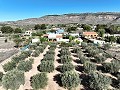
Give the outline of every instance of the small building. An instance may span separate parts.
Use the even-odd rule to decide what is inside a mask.
[[[56,32],[56,34],[63,34],[64,33],[64,29],[58,29]]]
[[[95,32],[83,32],[83,34],[82,34],[85,38],[89,38],[90,40],[90,38],[94,39],[98,37],[98,34]]]
[[[70,33],[68,34],[74,37],[79,37],[79,33]]]
[[[35,38],[37,39],[32,39],[32,43],[40,42],[40,39],[39,39]]]
[[[51,33],[53,34],[45,34],[42,36],[48,38],[49,41],[58,41],[62,39],[63,38],[62,34],[55,34]]]
[[[32,30],[28,30],[27,32],[26,30],[24,36],[32,36]]]
[[[93,43],[101,46],[105,44],[105,41],[101,40],[91,39],[89,40],[93,41]]]

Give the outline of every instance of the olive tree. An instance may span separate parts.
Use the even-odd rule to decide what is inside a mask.
[[[90,73],[96,70],[96,65],[93,63],[89,61],[87,61],[82,65],[84,66],[84,70],[86,73]]]
[[[47,74],[45,73],[39,73],[37,74],[33,76],[32,75],[30,82],[31,80],[31,85],[33,89],[37,90],[45,88],[46,85],[47,87],[48,81]]]
[[[30,61],[23,61],[19,62],[19,63],[17,67],[18,70],[21,70],[26,72],[32,69],[32,62]]]
[[[68,63],[72,61],[72,58],[68,55],[62,55],[60,58],[60,62],[63,63]]]
[[[118,73],[120,69],[120,61],[118,60],[114,60],[110,63],[102,63],[104,70],[109,73]]]
[[[66,71],[65,73],[61,74],[61,81],[64,88],[71,89],[77,87],[80,83],[80,81],[79,74],[78,74],[73,71]]]
[[[4,71],[6,72],[14,69],[15,67],[16,69],[16,63],[15,63],[12,61],[5,63],[3,66]]]
[[[18,89],[22,83],[24,86],[25,81],[24,74],[25,73],[16,69],[13,70],[9,71],[4,75],[2,79],[2,83],[3,87],[7,90],[9,89],[14,90],[18,90]]]
[[[73,64],[69,63],[64,64],[59,66],[58,67],[62,73],[64,72],[73,70],[75,68]]]
[[[111,83],[111,78],[110,77],[105,75],[98,72],[91,72],[91,74],[89,74],[89,81],[90,87],[91,89],[100,90],[108,90],[108,88],[112,82]]]
[[[54,71],[54,65],[53,61],[42,61],[40,65],[38,66],[38,70],[41,72],[49,72],[49,73]]]

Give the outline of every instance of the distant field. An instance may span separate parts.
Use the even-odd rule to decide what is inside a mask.
[[[8,58],[18,52],[18,49],[14,48],[14,44],[15,46],[14,42],[10,41],[9,41],[6,43],[4,42],[5,38],[4,37],[0,37],[0,62]]]

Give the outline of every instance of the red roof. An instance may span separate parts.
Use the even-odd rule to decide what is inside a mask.
[[[56,38],[62,38],[62,35],[56,35]]]
[[[83,32],[83,35],[99,35],[95,32]]]

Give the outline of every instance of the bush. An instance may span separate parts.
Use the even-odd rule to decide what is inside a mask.
[[[111,48],[110,44],[104,44],[104,50],[107,50]]]
[[[81,51],[81,48],[77,47],[75,47],[72,51],[73,53],[77,53]]]
[[[50,50],[45,53],[47,54],[53,54],[54,56],[55,52],[52,50]]]
[[[39,46],[38,48],[37,46],[35,50],[39,50],[40,53],[43,53],[44,49],[45,48],[43,48]]]
[[[33,89],[38,90],[39,89],[43,89],[46,85],[47,87],[48,81],[48,79],[46,73],[41,73],[37,74],[33,76],[32,75],[30,82],[31,80],[31,85]]]
[[[83,42],[81,42],[81,46],[84,48],[87,47],[87,43]]]
[[[33,65],[34,59],[34,58],[29,58],[29,60]]]
[[[95,58],[95,62],[99,63],[103,63],[106,59],[104,56],[100,55],[97,55],[93,58]]]
[[[117,76],[118,80],[118,87],[120,90],[120,72]]]
[[[83,57],[81,56],[85,56],[84,55],[82,51],[78,51],[77,54],[78,58]]]
[[[4,74],[2,73],[4,72],[0,72],[0,83],[2,80],[2,78]]]
[[[37,46],[37,44],[32,44],[28,47],[32,50],[35,50]]]
[[[15,67],[16,69],[16,63],[12,61],[11,62],[5,63],[3,66],[4,71],[6,72],[14,69]]]
[[[41,72],[49,72],[49,73],[54,71],[54,65],[53,61],[42,61],[40,65],[38,66],[38,70]]]
[[[8,72],[4,75],[2,79],[2,83],[3,87],[7,90],[9,89],[13,90],[17,90],[20,86],[22,83],[24,86],[25,81],[24,74],[24,72],[14,69],[15,70],[12,70]]]
[[[60,53],[62,55],[70,55],[70,51],[68,50],[61,50]]]
[[[82,65],[84,66],[84,70],[86,73],[90,73],[96,70],[96,65],[94,63],[87,61]]]
[[[60,46],[63,47],[72,47],[72,43],[68,42],[70,43],[62,42],[61,42]]]
[[[50,60],[54,61],[54,54],[46,54],[43,59],[44,60]]]
[[[82,57],[79,57],[80,63],[83,64],[87,61],[91,61],[89,59],[84,56],[80,56]]]
[[[119,60],[115,60],[110,63],[102,63],[103,67],[105,71],[106,72],[111,73],[115,73],[119,72],[120,68],[120,61]]]
[[[66,64],[64,64],[57,67],[60,69],[60,72],[64,73],[64,72],[72,70],[75,68],[73,64],[69,63]]]
[[[32,55],[34,57],[38,57],[40,55],[40,51],[38,50],[37,50],[33,52]]]
[[[80,83],[79,74],[78,74],[73,71],[68,71],[62,74],[61,75],[61,81],[64,88],[71,89],[77,87]]]
[[[19,63],[17,67],[18,70],[21,70],[26,72],[32,69],[32,62],[30,61],[23,61],[19,62]]]
[[[72,58],[68,55],[62,55],[60,58],[60,63],[68,63],[72,61]]]
[[[111,78],[102,74],[98,72],[91,72],[93,73],[89,74],[90,79],[89,80],[90,87],[91,89],[100,90],[108,90],[108,88],[112,82],[111,83]]]
[[[112,58],[112,55],[109,53],[103,53],[103,56],[107,58]]]

